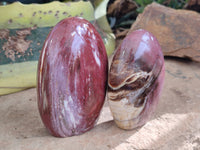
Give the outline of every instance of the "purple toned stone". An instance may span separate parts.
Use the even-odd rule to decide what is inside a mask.
[[[101,37],[92,24],[81,18],[74,17],[63,20],[56,25],[49,34],[44,44],[40,57],[38,67],[38,80],[37,86],[38,102],[38,106],[41,118],[44,124],[50,133],[55,136],[62,137],[78,135],[91,129],[95,124],[99,115],[105,99],[107,83],[107,79],[108,63],[106,51]]]
[[[156,38],[150,33],[144,30],[137,30],[127,35],[121,44],[117,49],[112,60],[110,70],[108,76],[108,97],[109,105],[115,121],[117,125],[121,128],[126,129],[132,129],[145,124],[154,111],[157,105],[161,91],[163,86],[165,70],[164,67],[164,58],[162,53],[161,48]]]

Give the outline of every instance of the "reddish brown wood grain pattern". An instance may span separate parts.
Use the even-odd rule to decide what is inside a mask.
[[[122,42],[120,46],[117,48],[112,60],[108,77],[108,95],[109,105],[115,121],[120,128],[127,129],[132,129],[140,126],[144,124],[149,118],[155,110],[157,105],[162,88],[163,84],[165,71],[164,62],[164,58],[162,53],[161,48],[157,40],[150,32],[143,30],[136,30],[136,31],[129,33]]]
[[[77,135],[85,132],[91,129],[95,124],[103,105],[106,92],[107,82],[107,73],[108,63],[106,51],[101,37],[92,24],[85,20],[76,17],[66,19],[57,24],[50,33],[45,42],[40,58],[38,68],[38,82],[37,87],[39,111],[43,122],[52,135],[62,137]]]

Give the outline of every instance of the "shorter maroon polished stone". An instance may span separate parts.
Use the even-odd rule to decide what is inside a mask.
[[[143,30],[136,30],[136,31],[129,33],[122,42],[120,46],[117,48],[113,58],[108,76],[108,99],[110,108],[113,115],[114,119],[118,126],[124,129],[132,129],[142,125],[147,121],[154,111],[157,105],[162,88],[164,80],[164,75],[165,71],[164,66],[164,58],[162,53],[161,48],[156,38],[152,34],[147,31]]]

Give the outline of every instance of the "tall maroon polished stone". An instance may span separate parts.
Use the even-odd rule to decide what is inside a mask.
[[[38,97],[38,106],[41,118],[44,124],[50,133],[55,136],[62,137],[78,135],[91,129],[95,124],[102,108],[106,94],[108,63],[106,51],[101,37],[92,24],[86,20],[76,17],[71,17],[63,20],[56,25],[49,34],[44,44],[40,57],[38,67],[37,91]]]

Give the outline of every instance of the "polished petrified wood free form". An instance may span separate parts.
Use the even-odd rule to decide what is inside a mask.
[[[117,49],[114,55],[111,63],[110,70],[108,76],[108,99],[110,108],[114,118],[114,120],[119,127],[125,129],[132,129],[140,126],[146,123],[146,122],[154,111],[158,102],[160,94],[162,89],[164,78],[164,58],[162,53],[161,48],[156,38],[152,34],[147,31],[143,30],[136,30],[136,31],[129,33]]]
[[[77,135],[81,134],[93,128],[99,115],[105,99],[107,83],[108,63],[107,56],[104,44],[99,34],[91,23],[84,19],[75,17],[62,20],[54,27],[45,41],[38,64],[38,82],[37,86],[38,102],[38,106],[41,118],[44,124],[50,133],[55,136],[62,137]]]

